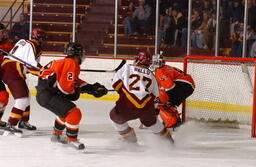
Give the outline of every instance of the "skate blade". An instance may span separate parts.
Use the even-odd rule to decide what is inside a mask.
[[[4,134],[3,132],[2,136],[6,136],[15,135],[17,137],[22,138],[23,136],[23,134],[21,133],[12,133],[9,131],[4,131]]]

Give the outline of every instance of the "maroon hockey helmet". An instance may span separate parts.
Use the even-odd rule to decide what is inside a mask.
[[[152,63],[152,55],[147,52],[140,52],[136,55],[135,56],[135,64],[137,65],[141,65],[150,66]]]
[[[44,30],[38,27],[34,27],[36,28],[33,28],[31,34],[31,38],[37,40],[41,40],[39,39],[44,40],[46,37],[46,35]]]

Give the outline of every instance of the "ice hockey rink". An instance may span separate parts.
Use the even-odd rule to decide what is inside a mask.
[[[217,127],[207,124],[196,122],[188,122],[172,133],[175,140],[174,147],[169,142],[163,141],[146,129],[138,129],[139,121],[133,121],[130,125],[135,128],[139,141],[139,146],[128,145],[119,140],[117,135],[109,120],[108,114],[115,102],[91,100],[81,100],[77,101],[78,107],[82,110],[83,116],[81,123],[79,138],[86,146],[85,150],[79,151],[61,144],[51,143],[50,137],[55,116],[51,113],[38,105],[33,96],[31,101],[31,123],[37,125],[38,130],[32,133],[25,130],[24,138],[18,138],[14,136],[0,136],[0,167],[54,167],[58,166],[65,167],[152,167],[172,167],[247,167],[256,167],[256,139],[251,139],[249,128],[236,129],[230,128]],[[6,120],[13,100],[14,99],[10,98],[10,103],[2,120]]]

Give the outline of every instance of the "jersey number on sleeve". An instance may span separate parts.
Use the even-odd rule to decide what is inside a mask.
[[[138,85],[136,88],[135,84],[139,81],[141,80],[141,76],[136,74],[133,74],[128,77],[133,80],[129,85],[129,90],[133,90],[140,91],[140,87]],[[142,82],[146,84],[144,84],[145,86],[145,91],[148,92],[149,92],[148,88],[149,88],[152,82],[153,81],[149,78],[144,76],[142,78]]]

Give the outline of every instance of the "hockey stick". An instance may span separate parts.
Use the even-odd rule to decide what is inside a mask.
[[[113,70],[100,70],[86,69],[82,69],[79,71],[90,72],[116,72],[123,67],[123,66],[126,62],[127,61],[123,59],[122,61],[118,66],[118,67]]]
[[[39,68],[32,65],[17,57],[10,53],[9,53],[2,49],[0,49],[0,53],[1,52],[7,55],[8,56],[9,56],[24,64],[25,65],[29,66],[37,70],[41,70]]]

